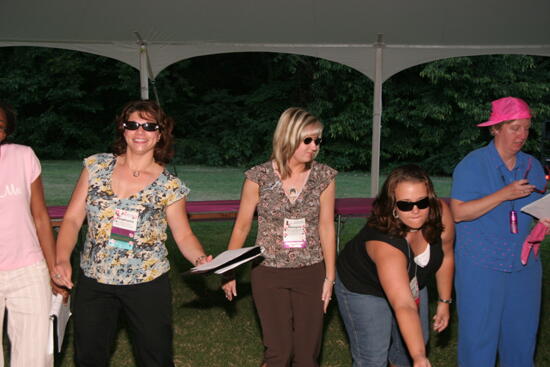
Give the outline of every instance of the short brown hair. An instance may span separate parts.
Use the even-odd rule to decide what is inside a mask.
[[[442,223],[441,212],[441,204],[435,193],[431,179],[423,169],[416,165],[407,165],[401,166],[393,170],[387,178],[373,204],[373,209],[368,221],[369,226],[387,234],[397,237],[405,237],[409,228],[393,215],[396,205],[395,189],[400,182],[417,182],[424,183],[427,189],[430,209],[427,220],[422,229],[425,239],[431,243],[439,240],[444,228]]]
[[[154,150],[154,158],[157,163],[166,164],[170,162],[174,155],[173,140],[173,134],[174,122],[155,101],[145,100],[140,100],[127,103],[115,120],[116,126],[116,133],[115,141],[113,145],[113,152],[116,156],[126,153],[127,145],[124,135],[124,128],[123,124],[128,121],[130,115],[135,112],[139,113],[140,117],[147,119],[151,118],[159,125],[160,139],[156,144]]]

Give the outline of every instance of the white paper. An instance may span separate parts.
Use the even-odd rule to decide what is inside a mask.
[[[549,194],[521,208],[521,211],[531,215],[538,219],[545,218],[550,218],[550,194]]]
[[[49,348],[49,354],[53,354],[54,350],[54,338],[57,337],[58,353],[60,352],[62,346],[65,333],[66,326],[71,315],[70,308],[70,296],[67,303],[63,303],[63,296],[59,295],[52,295],[51,305],[50,312],[50,317]],[[54,330],[54,324],[58,327]],[[53,323],[55,319],[56,323]]]
[[[212,261],[195,267],[190,270],[192,273],[207,272],[213,270],[217,268],[222,267],[215,272],[218,274],[220,274],[224,272],[250,260],[262,254],[252,255],[245,259],[234,264],[227,265],[227,269],[223,265],[253,250],[259,246],[252,246],[238,249],[231,250],[227,250],[221,253],[212,260]]]
[[[216,270],[214,273],[218,274],[222,274],[243,264],[257,257],[262,255],[261,251],[260,253],[254,255],[238,262],[234,263],[230,265]]]

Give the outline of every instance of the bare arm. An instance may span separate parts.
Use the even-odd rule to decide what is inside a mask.
[[[256,208],[259,201],[259,185],[248,179],[245,179],[241,194],[241,199],[236,221],[234,225],[228,246],[228,249],[237,249],[242,247],[250,231]],[[222,287],[227,299],[230,301],[237,296],[236,285],[236,280],[232,278],[225,279]]]
[[[186,210],[186,198],[173,203],[166,208],[167,221],[172,233],[174,239],[182,255],[195,266],[209,261],[213,258],[206,255],[204,250],[198,239],[194,234],[190,226]]]
[[[242,189],[239,209],[235,223],[232,232],[228,246],[228,249],[237,249],[242,247],[250,231],[252,224],[256,207],[259,201],[259,185],[245,178]]]
[[[415,365],[427,365],[425,346],[425,342],[422,333],[421,323],[417,306],[411,292],[407,270],[407,261],[403,253],[394,247],[384,242],[378,241],[368,241],[366,245],[367,252],[376,265],[378,275],[383,289],[391,306],[394,311],[400,330],[409,352],[414,361]]]
[[[530,195],[536,186],[528,184],[528,180],[523,179],[521,180],[515,181],[499,190],[482,198],[464,202],[456,199],[451,199],[451,208],[455,222],[472,221],[485,214],[500,204],[505,201],[513,200]]]
[[[444,201],[440,200],[442,212],[442,221],[444,226],[444,230],[441,236],[442,241],[443,255],[444,255],[442,265],[436,273],[436,281],[439,298],[443,300],[451,300],[452,296],[452,290],[454,270],[454,251],[453,249],[455,233],[454,228],[454,221],[449,207]],[[449,304],[442,302],[438,302],[437,310],[434,318],[433,329],[439,332],[443,331],[448,325],[450,317]]]
[[[32,216],[34,221],[39,242],[50,273],[53,273],[55,262],[55,245],[53,233],[50,222],[50,220],[45,202],[41,177],[39,176],[31,185],[31,198],[30,207]]]
[[[320,214],[319,229],[320,239],[325,266],[326,278],[323,285],[322,296],[321,298],[324,303],[324,311],[326,312],[330,300],[332,295],[333,286],[335,278],[336,244],[335,236],[334,219],[335,195],[336,190],[334,181],[332,181],[320,196]]]
[[[71,278],[72,274],[72,270],[70,262],[70,257],[78,238],[78,234],[86,216],[86,199],[88,188],[88,170],[84,167],[72,195],[67,209],[57,238],[56,249],[55,273],[61,276],[58,278],[54,278],[55,282],[70,289],[73,285]]]
[[[40,175],[31,185],[31,196],[30,207],[38,238],[50,275],[55,273],[55,242],[45,201],[42,181]],[[51,282],[53,291],[56,294],[61,293],[65,298],[68,294],[67,291],[59,287],[53,282]]]

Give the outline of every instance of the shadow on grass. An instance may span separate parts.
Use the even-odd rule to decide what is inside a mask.
[[[236,300],[228,301],[225,297],[224,293],[221,288],[221,277],[217,275],[183,275],[183,283],[198,297],[188,302],[182,302],[179,307],[201,309],[221,308],[225,310],[230,318],[234,317],[237,313]],[[250,297],[252,294],[250,281],[241,280],[242,277],[237,277],[238,295],[239,299]],[[213,289],[212,283],[217,284]]]

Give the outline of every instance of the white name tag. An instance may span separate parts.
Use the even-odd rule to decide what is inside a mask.
[[[305,228],[306,224],[305,218],[297,219],[290,219],[284,218],[283,239],[283,248],[303,248],[307,247],[306,232]]]

